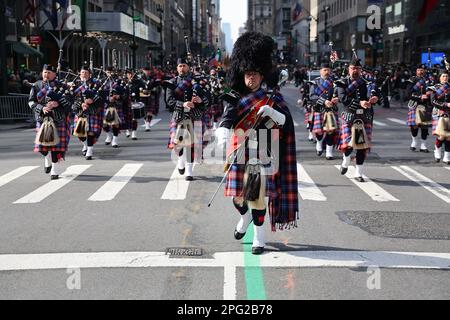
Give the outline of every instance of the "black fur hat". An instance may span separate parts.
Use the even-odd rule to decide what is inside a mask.
[[[272,57],[274,46],[274,42],[272,38],[257,32],[247,32],[240,37],[235,43],[231,59],[230,67],[228,75],[230,83],[232,89],[237,91],[242,94],[246,93],[247,89],[244,82],[244,76],[246,71],[255,71],[260,73],[265,79],[269,79],[273,68]]]

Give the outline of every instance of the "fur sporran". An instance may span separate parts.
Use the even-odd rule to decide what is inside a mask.
[[[88,134],[88,122],[86,117],[79,117],[77,121],[77,124],[74,130],[73,135],[79,138],[87,138]]]
[[[358,150],[363,150],[370,149],[370,144],[366,131],[365,127],[364,122],[360,120],[356,120],[353,124],[352,129],[352,139],[350,145],[353,149]]]
[[[248,203],[249,208],[257,210],[262,210],[266,208],[265,201],[265,176],[262,170],[260,163],[253,162],[249,162],[246,166],[244,177],[244,181],[243,196],[244,200]]]
[[[56,126],[53,119],[49,117],[45,117],[43,121],[39,131],[37,135],[35,143],[42,146],[47,147],[51,147],[55,146],[59,144],[60,140]]]
[[[193,124],[191,120],[184,120],[179,124],[178,124],[175,138],[174,142],[177,147],[188,147],[195,143],[194,142]]]
[[[419,126],[428,126],[432,125],[432,115],[431,113],[427,111],[426,107],[422,105],[418,105],[416,109],[416,124]]]
[[[439,117],[439,119],[438,124],[436,128],[435,133],[438,137],[443,138],[449,138],[450,136],[450,118],[446,115]]]
[[[118,113],[117,108],[109,106],[107,110],[105,115],[104,124],[110,126],[116,126],[120,125],[120,118]]]
[[[333,132],[337,130],[337,125],[335,116],[333,112],[329,111],[324,113],[324,117],[323,130],[326,132]]]

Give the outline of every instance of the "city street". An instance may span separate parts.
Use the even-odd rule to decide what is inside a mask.
[[[88,162],[82,157],[80,143],[72,136],[62,179],[53,182],[44,174],[42,157],[32,152],[35,131],[22,124],[0,126],[0,299],[180,299],[184,300],[257,299],[263,300],[332,299],[450,299],[450,166],[435,163],[433,155],[409,151],[411,137],[406,123],[407,109],[394,104],[392,109],[376,108],[374,146],[366,165],[367,182],[362,184],[353,180],[352,169],[345,177],[340,174],[341,155],[336,150],[334,162],[316,156],[315,145],[307,140],[303,111],[297,106],[298,90],[289,84],[282,90],[296,122],[297,152],[301,216],[296,229],[271,233],[266,222],[267,252],[260,256],[251,255],[252,227],[242,242],[234,240],[233,233],[239,218],[230,199],[224,198],[222,189],[211,208],[206,207],[222,178],[222,165],[197,165],[194,170],[195,181],[189,183],[180,176],[167,148],[170,114],[163,109],[148,134],[141,127],[138,141],[127,140],[122,133],[119,150],[104,146],[104,134],[96,147],[94,161]],[[192,248],[191,256],[178,256],[167,252],[180,253],[176,248]],[[434,147],[434,138],[427,142],[431,152]]]

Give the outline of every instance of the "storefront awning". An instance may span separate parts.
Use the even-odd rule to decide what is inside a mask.
[[[43,58],[43,54],[37,50],[30,46],[24,43],[20,42],[8,42],[11,46],[12,44],[12,50],[18,54],[23,55],[33,56],[37,56],[41,58]]]

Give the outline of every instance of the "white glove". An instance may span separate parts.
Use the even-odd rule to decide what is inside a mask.
[[[262,107],[261,108],[258,112],[258,116],[260,115],[263,117],[269,117],[280,126],[284,125],[286,121],[286,116],[283,114],[277,111],[273,108],[267,105]]]
[[[219,127],[221,128],[216,129],[215,134],[218,146],[221,147],[227,144],[228,141],[231,135],[231,130],[224,127]]]

